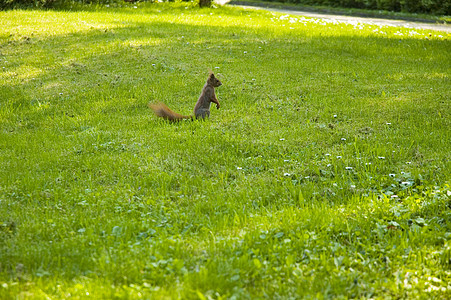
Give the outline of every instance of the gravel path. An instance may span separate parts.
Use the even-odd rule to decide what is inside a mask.
[[[322,19],[335,20],[340,22],[353,23],[358,23],[378,25],[385,26],[393,26],[409,28],[432,30],[445,32],[451,35],[451,25],[443,24],[426,23],[420,22],[400,20],[387,19],[366,17],[350,16],[330,14],[315,12],[311,12],[292,9],[282,9],[276,8],[255,6],[243,5],[235,5],[247,9],[259,9],[294,15],[298,15]],[[236,4],[231,3],[232,6]]]

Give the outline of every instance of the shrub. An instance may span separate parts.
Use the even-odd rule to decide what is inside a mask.
[[[53,5],[55,1],[56,0],[0,0],[0,9],[2,10],[17,7],[49,7]]]
[[[15,8],[49,8],[57,6],[62,6],[73,3],[88,4],[110,4],[115,3],[134,2],[139,0],[0,0],[0,10]]]

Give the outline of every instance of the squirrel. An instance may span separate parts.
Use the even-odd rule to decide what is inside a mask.
[[[216,78],[214,74],[211,71],[206,83],[203,88],[200,96],[194,108],[194,117],[197,119],[203,119],[210,116],[210,106],[211,102],[215,102],[217,110],[220,108],[220,104],[216,96],[214,88],[222,85],[219,79]],[[156,116],[163,118],[172,122],[176,122],[185,119],[193,119],[193,116],[185,116],[174,112],[170,109],[163,103],[149,103],[148,106],[152,109]]]

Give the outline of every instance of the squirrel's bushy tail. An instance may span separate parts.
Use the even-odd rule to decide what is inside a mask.
[[[170,109],[164,104],[164,103],[161,102],[157,103],[149,103],[148,106],[152,109],[156,116],[160,117],[166,120],[168,120],[174,122],[179,121],[183,119],[192,119],[192,116],[185,116],[174,112]]]

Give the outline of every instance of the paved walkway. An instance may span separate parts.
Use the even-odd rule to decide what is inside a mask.
[[[451,25],[443,24],[425,23],[421,22],[400,20],[386,19],[366,17],[350,16],[330,14],[315,12],[311,12],[292,9],[283,9],[267,7],[257,6],[239,5],[235,5],[248,9],[260,9],[282,13],[290,14],[323,19],[334,20],[341,22],[352,23],[358,23],[378,25],[385,26],[395,26],[409,28],[432,30],[441,31],[446,33],[451,34]],[[232,6],[236,4],[231,3]]]

